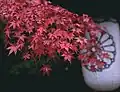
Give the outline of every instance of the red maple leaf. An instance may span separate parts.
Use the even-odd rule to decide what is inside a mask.
[[[17,45],[19,51],[22,50],[23,46],[24,48],[24,43],[25,42],[19,41],[18,40]]]
[[[9,27],[12,27],[14,29],[18,27],[20,27],[20,21],[13,21],[15,20],[11,21]]]
[[[40,27],[37,29],[38,35],[40,35],[45,31],[43,27]]]
[[[99,61],[99,59],[96,63],[96,64],[98,67],[99,68],[103,68],[103,67],[106,63],[102,61]]]
[[[28,38],[24,35],[17,36],[19,39],[20,40],[24,42],[25,38]]]
[[[48,33],[49,39],[53,40],[54,39],[54,35],[52,33]]]
[[[77,40],[75,41],[81,44],[83,44],[87,43],[87,39],[85,38],[79,37],[74,38]]]
[[[96,69],[94,65],[91,65],[90,68],[91,71],[94,72],[95,72]]]
[[[25,53],[23,56],[24,61],[25,60],[30,59],[30,55],[31,56],[29,53]]]
[[[67,53],[67,52],[61,55],[63,56],[65,61],[67,60],[68,61],[71,63],[72,58],[73,60],[73,55],[71,53]]]
[[[78,50],[76,46],[75,45],[71,45],[71,49],[72,51],[77,52]]]
[[[68,51],[69,51],[70,47],[71,49],[71,44],[66,42],[62,42],[60,45],[60,48],[65,50]]]
[[[66,31],[61,31],[61,35],[62,34],[64,38],[70,39],[70,36],[74,36],[72,34],[68,34],[68,32]]]
[[[57,29],[53,34],[55,38],[59,37],[63,38],[63,31],[61,29]]]
[[[8,38],[10,38],[10,33],[11,33],[9,29],[7,28],[6,27],[5,33]]]
[[[53,22],[54,24],[54,18],[50,18],[46,20],[44,24],[46,28],[47,26],[48,28],[49,23],[51,25]]]
[[[73,33],[69,33],[68,35],[68,39],[71,40],[74,38],[74,34]]]
[[[85,55],[81,54],[79,55],[78,56],[78,60],[82,60],[82,62],[85,58]]]
[[[53,70],[51,69],[50,65],[43,65],[41,69],[39,70],[43,73],[43,77],[45,75],[49,76],[51,71]]]
[[[93,57],[91,57],[88,59],[91,64],[94,64],[97,60],[97,58]]]
[[[19,47],[13,44],[10,44],[12,45],[8,47],[7,50],[10,50],[8,55],[9,55],[14,52],[15,54],[16,55],[18,48]]]
[[[101,57],[104,58],[110,58],[110,55],[108,53],[104,52],[105,53],[102,53]]]
[[[85,66],[89,64],[90,63],[87,59],[86,61],[84,61],[80,64],[83,66]]]

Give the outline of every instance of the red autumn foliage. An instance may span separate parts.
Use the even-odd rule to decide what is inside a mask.
[[[53,70],[51,69],[50,65],[43,65],[41,69],[39,70],[44,73],[43,74],[45,77],[45,75],[49,76],[51,71]]]
[[[4,31],[5,35],[5,39],[6,45],[8,50],[10,50],[9,54],[14,53],[16,54],[18,51],[22,51],[24,60],[31,59],[35,59],[39,58],[43,55],[48,56],[48,58],[55,58],[58,52],[61,56],[63,56],[65,61],[67,61],[71,62],[75,57],[74,55],[77,54],[77,55],[83,64],[81,65],[85,65],[88,64],[91,57],[95,52],[91,52],[91,46],[96,45],[97,37],[97,33],[101,31],[99,26],[95,24],[91,17],[87,15],[83,14],[83,16],[80,16],[76,14],[72,13],[65,9],[59,6],[55,6],[51,4],[51,2],[44,0],[0,0],[0,18],[3,19],[7,20],[7,23]],[[40,70],[43,71],[47,73],[48,75],[49,70],[51,71],[51,69],[46,69],[46,65],[45,67]],[[92,61],[90,62],[98,62],[97,57],[93,57]],[[88,32],[90,37],[90,39],[89,40],[86,36],[86,32]],[[87,50],[88,51],[84,54],[83,50]]]

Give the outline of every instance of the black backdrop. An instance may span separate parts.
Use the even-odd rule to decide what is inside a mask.
[[[43,77],[38,75],[40,74],[31,75],[23,74],[19,76],[9,76],[8,74],[9,68],[11,65],[10,61],[15,62],[19,61],[20,56],[13,57],[15,56],[12,56],[8,57],[6,52],[4,49],[4,45],[2,41],[0,41],[0,45],[2,53],[1,53],[0,57],[2,62],[1,62],[0,66],[2,71],[1,76],[2,76],[1,81],[3,82],[2,87],[4,90],[0,91],[3,92],[9,92],[7,91],[14,92],[21,92],[19,91],[27,92],[31,91],[36,92],[36,91],[43,92],[80,92],[93,92],[84,82],[80,64],[78,61],[73,62],[73,64],[69,67],[68,71],[65,71],[64,66],[63,64],[56,64],[53,70],[53,72],[51,76],[49,77]],[[81,14],[85,13],[94,18],[97,18],[102,17],[107,18],[111,17],[115,18],[119,20],[120,13],[119,9],[120,9],[119,5],[120,3],[116,0],[77,0],[51,0],[55,5],[59,5],[67,9],[72,12],[77,13],[81,15]]]
[[[86,13],[93,17],[98,17],[102,16],[107,17],[114,17],[119,19],[120,14],[119,11],[120,7],[120,3],[119,0],[49,0],[52,1],[54,4],[59,5],[73,12],[77,13],[81,15],[81,14]]]

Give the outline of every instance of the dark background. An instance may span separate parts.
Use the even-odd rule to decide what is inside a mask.
[[[120,7],[120,3],[119,0],[51,0],[53,3],[61,6],[73,12],[77,13],[81,15],[81,14],[86,13],[90,16],[95,17],[114,17],[119,19],[120,14],[119,11]]]
[[[37,73],[33,75],[28,75],[24,70],[23,74],[22,74],[18,76],[9,75],[9,70],[12,65],[13,62],[19,62],[21,57],[12,55],[8,57],[7,54],[7,53],[4,48],[4,45],[2,40],[0,40],[0,46],[1,50],[0,51],[1,53],[0,58],[2,62],[1,61],[0,67],[1,67],[0,71],[2,70],[0,77],[1,76],[3,77],[1,78],[2,84],[2,89],[5,89],[1,91],[0,92],[9,92],[7,91],[14,92],[30,92],[28,91],[37,92],[35,91],[44,92],[93,92],[93,90],[88,87],[87,86],[84,82],[84,81],[81,69],[80,62],[76,61],[72,63],[73,64],[69,67],[68,71],[65,71],[65,65],[62,63],[57,64],[53,65],[53,71],[49,77],[43,77],[39,74]],[[120,5],[119,0],[51,0],[55,5],[59,5],[67,9],[72,12],[82,15],[84,13],[85,13],[94,18],[104,17],[102,18],[107,19],[108,19],[111,17],[116,18],[118,21],[120,17]]]

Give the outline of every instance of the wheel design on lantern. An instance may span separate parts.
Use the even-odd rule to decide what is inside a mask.
[[[105,69],[110,68],[110,67],[113,63],[114,61],[115,63],[116,49],[116,48],[114,40],[112,35],[107,32],[109,31],[105,28],[106,29],[101,29],[105,31],[103,33],[99,33],[98,36],[97,44],[99,44],[99,49],[100,49],[102,53],[109,53],[107,54],[111,57],[107,58],[100,57],[102,56],[98,53],[100,52],[97,53],[96,51],[97,55],[96,54],[97,58],[97,59],[101,60],[100,61],[105,63],[103,67],[102,68],[98,68],[97,64],[96,66],[95,64],[93,68],[91,64],[86,65],[85,68],[86,68],[90,71],[94,72],[100,72]],[[92,71],[92,69],[91,68],[95,69],[96,70]]]

